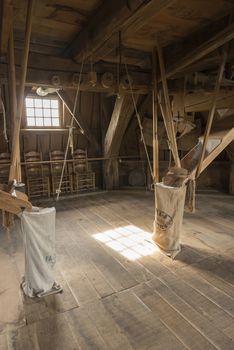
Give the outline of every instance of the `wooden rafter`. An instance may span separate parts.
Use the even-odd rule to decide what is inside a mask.
[[[209,39],[204,42],[198,46],[196,44],[193,50],[190,49],[188,54],[182,57],[178,57],[175,64],[170,65],[166,70],[166,77],[169,78],[181,71],[182,71],[195,62],[198,61],[210,53],[214,51],[228,42],[234,38],[234,23],[229,25],[225,29],[214,35]]]

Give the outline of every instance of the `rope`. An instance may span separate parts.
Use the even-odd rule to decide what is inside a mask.
[[[63,98],[60,94],[58,90],[56,90],[56,92],[59,97],[66,107],[70,114],[77,124],[80,129],[83,134],[84,132],[84,131],[79,122],[75,116],[74,114],[66,103]]]
[[[72,137],[73,124],[74,120],[76,121],[79,127],[80,127],[80,125],[75,116],[75,114],[77,107],[77,103],[79,95],[80,89],[81,78],[83,69],[84,61],[84,56],[83,58],[81,68],[79,76],[79,79],[77,87],[75,99],[73,109],[71,123],[69,127],[69,133],[66,148],[64,160],[61,174],[60,178],[59,187],[56,191],[57,195],[56,200],[58,202],[61,191],[62,181],[66,164],[68,152],[70,141]],[[82,127],[81,130],[83,130]]]
[[[0,97],[0,101],[2,109],[3,117],[3,131],[4,137],[6,142],[8,143],[7,129],[6,120],[6,114],[5,107],[3,102],[2,97]]]
[[[150,170],[151,176],[154,182],[154,177],[153,170],[151,164],[149,155],[146,144],[143,132],[143,127],[141,121],[140,115],[139,115],[136,103],[134,96],[133,89],[132,90],[132,85],[128,70],[127,65],[125,62],[126,75],[127,74],[128,79],[130,87],[131,94],[134,107],[136,115],[140,130],[141,138],[141,139],[143,143],[145,152],[147,159],[148,165]]]

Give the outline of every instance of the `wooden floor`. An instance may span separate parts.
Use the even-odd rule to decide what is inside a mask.
[[[57,281],[63,285],[64,293],[39,300],[25,300],[20,291],[19,284],[24,270],[22,241],[17,231],[8,236],[1,230],[0,237],[0,349],[35,350],[114,349],[119,350],[138,349],[183,350],[234,349],[234,325],[233,321],[234,307],[233,269],[234,238],[234,202],[233,197],[219,194],[197,195],[197,214],[185,214],[181,253],[172,261],[154,248],[147,238],[151,232],[154,212],[152,194],[143,193],[117,192],[60,201],[57,206]]]

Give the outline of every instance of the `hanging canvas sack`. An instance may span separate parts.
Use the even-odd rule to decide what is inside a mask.
[[[156,183],[156,199],[157,220],[155,224],[153,238],[154,241],[165,253],[173,258],[177,255],[180,250],[180,236],[182,228],[182,224],[184,209],[185,198],[186,190],[186,186],[177,187],[167,186],[162,183]]]
[[[21,228],[24,236],[25,254],[25,276],[22,285],[25,294],[30,297],[42,296],[56,292],[61,291],[61,287],[56,284],[54,279],[55,271],[55,263],[56,259],[55,250],[55,218],[56,212],[55,208],[41,208],[33,207],[33,211],[24,211],[21,215]]]

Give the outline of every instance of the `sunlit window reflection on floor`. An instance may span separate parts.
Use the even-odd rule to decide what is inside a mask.
[[[120,227],[112,230],[108,230],[94,235],[93,236],[96,240],[100,241],[107,246],[121,254],[125,257],[130,260],[135,260],[140,258],[144,256],[151,255],[159,250],[156,245],[153,244],[151,238],[151,234],[133,225],[127,225],[129,226]]]

